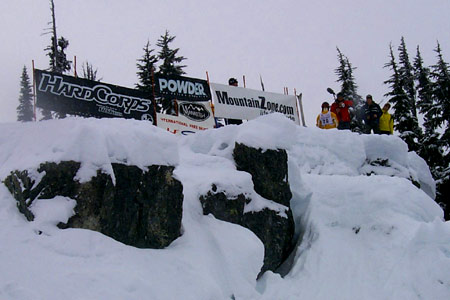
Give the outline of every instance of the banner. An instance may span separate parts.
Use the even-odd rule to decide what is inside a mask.
[[[209,102],[196,102],[196,103],[184,101],[177,101],[178,111],[178,115],[174,115],[157,113],[157,126],[172,133],[177,134],[185,135],[208,129],[214,128],[215,124],[214,118],[212,117],[212,113]]]
[[[236,87],[227,85],[211,83],[210,85],[215,109],[215,116],[221,118],[226,118],[246,120],[257,118],[262,115],[278,112],[283,114],[297,124],[300,124],[297,108],[297,100],[295,95],[286,95],[255,90],[240,87]]]
[[[142,120],[147,120],[155,124],[154,115],[154,106],[150,96],[136,90],[104,83],[35,69],[37,106],[41,108],[68,114],[85,116],[90,117],[109,117],[132,118]]]
[[[172,99],[192,101],[207,101],[211,100],[211,95],[209,87],[207,81],[200,79],[178,76],[172,76],[168,77],[155,75],[155,97],[164,97]]]
[[[157,114],[157,120],[158,127],[162,128],[176,134],[188,134],[207,129],[214,128],[215,122],[210,103],[211,99],[211,93],[207,82],[204,80],[193,78],[178,76],[162,77],[164,76],[155,76],[155,100],[157,104],[165,114]]]

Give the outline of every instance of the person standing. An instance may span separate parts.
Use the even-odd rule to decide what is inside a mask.
[[[372,95],[368,94],[366,97],[366,102],[362,108],[364,115],[364,120],[366,128],[365,129],[365,133],[369,134],[373,131],[376,135],[377,134],[379,133],[379,121],[382,114],[382,113],[381,109],[379,105],[373,101],[373,99]]]
[[[343,93],[339,92],[335,101],[332,105],[331,108],[331,112],[333,113],[337,116],[338,122],[338,127],[336,127],[340,130],[350,130],[350,124],[351,120],[350,111],[348,110],[352,109],[353,105],[353,101],[349,100],[344,100]]]
[[[238,125],[242,124],[242,120],[238,119],[225,119],[225,124],[228,125]],[[236,78],[230,78],[228,82],[229,86],[233,86],[238,87],[238,82]]]
[[[322,106],[322,110],[321,112],[317,117],[316,122],[316,126],[322,129],[328,129],[337,128],[339,123],[339,122],[336,116],[333,112],[329,111],[329,103],[327,102],[323,102],[321,108]]]
[[[394,123],[392,115],[388,112],[391,106],[388,102],[383,106],[382,113],[382,114],[379,121],[379,126],[380,134],[384,134],[391,135],[393,134],[393,127]]]

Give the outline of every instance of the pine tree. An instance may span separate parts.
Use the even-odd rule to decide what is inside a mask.
[[[147,94],[152,95],[153,93],[153,84],[154,86],[153,76],[156,70],[156,64],[158,60],[157,56],[151,53],[155,50],[150,48],[150,44],[148,41],[146,45],[143,49],[145,54],[141,58],[136,61],[138,61],[137,66],[138,70],[137,74],[139,81],[136,85],[137,89]]]
[[[158,74],[163,76],[180,75],[184,74],[186,73],[182,70],[187,66],[183,65],[179,65],[182,61],[186,59],[185,57],[181,56],[177,56],[179,48],[173,49],[170,48],[170,43],[174,42],[175,36],[170,36],[169,31],[166,30],[165,34],[160,37],[157,42],[157,46],[160,47],[160,51],[158,53],[158,59],[162,62],[159,68]]]
[[[398,67],[399,78],[407,97],[407,100],[409,103],[410,114],[404,115],[409,117],[408,125],[409,124],[407,129],[410,136],[409,138],[415,141],[416,145],[411,144],[410,151],[417,151],[419,148],[419,142],[422,137],[422,131],[419,125],[417,114],[416,103],[416,94],[414,76],[413,72],[413,68],[410,62],[405,42],[403,36],[401,39],[401,43],[398,49],[399,53],[399,69]]]
[[[157,74],[164,76],[178,76],[184,74],[183,68],[187,66],[179,64],[187,58],[181,56],[177,56],[179,48],[173,49],[170,48],[170,43],[174,42],[175,36],[170,36],[169,32],[166,30],[165,34],[159,38],[156,45],[161,48],[158,53],[158,57],[161,62]],[[157,111],[165,113],[176,110],[173,106],[173,99],[163,98],[161,99],[155,99],[157,106]]]
[[[388,100],[393,106],[394,112],[393,116],[394,120],[394,128],[400,133],[400,137],[407,143],[410,150],[416,149],[417,144],[414,138],[416,137],[410,129],[412,127],[411,120],[412,120],[410,104],[402,83],[398,68],[391,44],[390,46],[390,61],[383,67],[391,69],[393,73],[389,79],[383,83],[390,85],[390,91],[384,95],[389,98]]]
[[[420,142],[420,147],[418,150],[418,154],[427,161],[434,178],[437,178],[437,168],[442,162],[442,148],[439,141],[439,134],[436,130],[438,129],[441,112],[435,103],[433,95],[433,84],[430,78],[430,69],[424,66],[419,47],[417,47],[417,53],[414,62],[414,76],[417,83],[417,106],[424,119],[423,126],[425,130]]]
[[[441,113],[436,118],[440,128],[444,131],[438,143],[443,147],[444,157],[442,163],[438,168],[439,173],[436,180],[437,188],[437,194],[436,201],[438,202],[444,207],[446,215],[446,219],[450,220],[450,200],[447,198],[450,193],[450,72],[448,63],[444,62],[440,45],[438,42],[435,52],[437,53],[438,60],[436,64],[430,67],[432,68],[431,75],[434,80],[433,93],[436,109]]]
[[[351,127],[352,131],[359,132],[363,132],[364,127],[361,116],[360,112],[364,103],[361,96],[357,92],[357,87],[353,73],[356,68],[357,67],[353,67],[348,58],[342,53],[337,46],[339,66],[335,69],[335,73],[338,77],[337,82],[341,82],[341,91],[345,99],[349,99],[353,101],[356,118],[354,117],[351,122]]]
[[[29,121],[33,121],[34,117],[33,106],[33,99],[32,88],[26,67],[24,65],[21,77],[21,86],[19,100],[19,105],[17,108],[17,120],[24,122]]]
[[[92,64],[86,61],[86,62],[82,64],[82,68],[83,78],[94,81],[101,81],[101,77],[100,79],[97,78],[97,74],[98,70],[96,68],[94,71],[94,68]]]
[[[69,45],[69,41],[63,37],[60,37],[58,40],[56,29],[56,22],[54,1],[50,0],[52,18],[51,25],[52,25],[50,33],[52,34],[51,39],[51,44],[43,50],[47,51],[47,56],[49,56],[50,62],[50,71],[61,74],[70,71],[72,61],[68,60],[65,51]],[[51,119],[51,112],[43,110],[42,113],[44,117],[41,119],[44,120]],[[67,114],[59,112],[55,114],[59,118],[64,118]]]

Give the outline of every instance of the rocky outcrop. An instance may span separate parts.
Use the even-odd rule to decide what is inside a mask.
[[[174,167],[168,166],[150,166],[144,171],[138,167],[114,163],[112,167],[116,181],[114,185],[110,175],[97,171],[97,175],[88,182],[82,183],[75,179],[80,163],[72,161],[57,163],[42,163],[37,171],[42,177],[39,182],[35,182],[27,171],[14,171],[5,179],[4,183],[17,201],[18,208],[30,222],[34,219],[33,213],[28,209],[35,199],[50,199],[60,195],[76,200],[75,215],[70,218],[67,224],[58,224],[62,228],[82,228],[98,231],[128,245],[144,248],[162,248],[167,246],[175,239],[180,236],[183,198],[181,183],[172,176]]]
[[[213,214],[217,219],[241,225],[252,231],[263,242],[265,250],[264,263],[261,273],[267,270],[275,270],[288,256],[292,248],[295,225],[289,203],[292,196],[288,182],[287,153],[283,150],[266,150],[256,149],[240,144],[236,144],[233,155],[238,170],[251,173],[255,191],[260,195],[265,198],[286,206],[287,210],[284,214],[267,208],[257,211],[251,211],[244,214],[245,206],[253,200],[242,194],[232,197],[228,196],[225,191],[218,191],[216,185],[212,186],[211,190],[200,198],[204,214]]]

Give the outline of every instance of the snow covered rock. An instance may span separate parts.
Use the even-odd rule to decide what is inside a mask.
[[[145,171],[135,166],[113,163],[112,167],[115,180],[114,184],[111,176],[100,171],[88,181],[81,183],[75,178],[81,163],[72,161],[66,161],[58,163],[42,163],[35,172],[23,171],[14,171],[5,179],[4,183],[15,198],[20,212],[24,214],[29,221],[34,221],[34,216],[30,208],[36,199],[53,199],[60,196],[76,200],[74,215],[69,218],[67,223],[57,224],[61,228],[80,228],[94,230],[102,233],[128,245],[144,248],[164,248],[181,235],[182,202],[183,198],[181,183],[172,176],[174,167],[166,166],[149,166]]]
[[[281,205],[275,205],[274,209],[267,207],[260,209],[251,209],[253,199],[251,195],[239,194],[235,196],[228,195],[226,190],[219,192],[215,183],[207,194],[200,197],[204,215],[212,214],[218,219],[240,225],[249,229],[263,242],[265,250],[264,263],[261,273],[267,270],[275,271],[288,256],[293,246],[293,239],[295,228],[292,212],[290,208],[291,193],[288,180],[287,155],[286,150],[264,150],[252,148],[240,143],[236,143],[233,152],[233,156],[238,170],[250,173],[256,194],[265,199],[264,201],[272,201]],[[255,199],[254,202],[262,201],[260,199]]]

